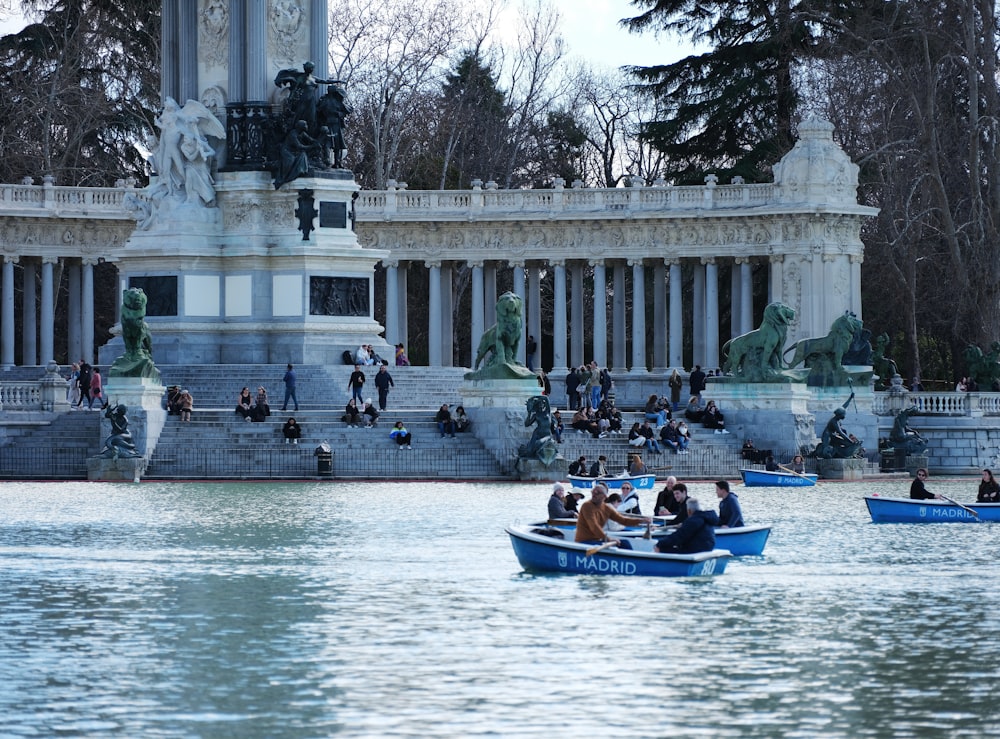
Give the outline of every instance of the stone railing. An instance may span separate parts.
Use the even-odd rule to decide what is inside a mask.
[[[0,215],[8,214],[40,216],[83,217],[123,219],[127,218],[122,205],[126,192],[136,192],[133,181],[122,181],[118,187],[109,188],[93,187],[74,187],[56,186],[47,178],[43,185],[25,184],[0,184]]]
[[[58,374],[59,366],[52,362],[46,369],[46,373],[42,378],[35,380],[11,381],[0,381],[0,413],[16,411],[55,411],[68,410],[69,406],[66,396],[67,380]]]
[[[606,218],[609,213],[631,214],[704,211],[765,206],[781,203],[781,188],[772,184],[748,184],[716,185],[714,177],[710,175],[705,186],[666,186],[661,184],[620,188],[569,188],[504,190],[489,182],[485,187],[477,184],[470,190],[434,191],[411,191],[393,184],[384,191],[360,191],[356,206],[358,220],[417,220],[447,217],[471,218],[519,214],[544,214],[546,218],[561,215],[568,218],[590,214],[599,214]]]
[[[902,403],[907,407],[915,405],[920,415],[957,416],[1000,416],[1000,393],[992,393],[941,391],[943,392],[909,392],[901,401],[893,399],[889,392],[876,392],[873,404],[873,413],[884,416],[893,415],[899,408],[893,406],[893,402]]]

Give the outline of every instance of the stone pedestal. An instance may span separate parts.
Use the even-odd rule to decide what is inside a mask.
[[[744,383],[732,378],[714,378],[703,398],[715,400],[725,417],[727,429],[739,439],[752,438],[757,449],[773,449],[776,454],[793,453],[816,442],[815,419],[808,407],[813,394],[804,383]]]
[[[165,389],[163,385],[146,378],[110,377],[104,385],[104,395],[110,406],[123,405],[127,407],[128,429],[139,457],[106,458],[101,456],[88,458],[88,480],[137,480],[145,470],[166,420],[166,410],[161,406]],[[110,421],[106,418],[101,419],[101,436],[102,444],[111,434]]]
[[[520,480],[554,481],[566,479],[568,475],[568,462],[560,453],[550,466],[546,466],[538,459],[517,459],[515,469]]]
[[[862,480],[867,464],[865,460],[854,458],[850,459],[816,459],[818,473],[821,479]]]
[[[466,380],[461,389],[462,403],[472,423],[471,430],[484,446],[504,465],[512,464],[517,456],[518,447],[529,441],[535,426],[524,426],[527,415],[526,400],[540,393],[537,380],[533,378],[494,380]],[[527,479],[560,479],[559,458],[551,467],[550,476],[534,477]]]

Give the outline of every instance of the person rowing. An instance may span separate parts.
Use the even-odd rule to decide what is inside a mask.
[[[606,503],[608,492],[607,486],[602,483],[596,483],[591,490],[591,498],[580,505],[575,536],[575,542],[592,545],[600,545],[616,541],[619,548],[624,549],[632,549],[631,544],[626,540],[616,540],[608,538],[605,526],[609,519],[625,526],[633,526],[651,523],[652,519],[647,517],[623,515]]]

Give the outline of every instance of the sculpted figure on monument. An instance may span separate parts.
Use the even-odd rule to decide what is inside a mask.
[[[316,142],[308,135],[306,121],[300,119],[294,128],[286,135],[280,151],[280,157],[274,179],[274,186],[276,190],[286,183],[308,174],[310,170],[309,159],[309,154],[317,149]]]
[[[346,146],[343,134],[345,118],[354,110],[347,99],[346,91],[338,84],[331,84],[327,89],[326,93],[319,101],[317,110],[320,129],[325,128],[333,158],[333,167],[340,169],[343,164],[343,153]]]
[[[806,384],[813,386],[835,386],[848,384],[849,378],[843,367],[843,359],[851,345],[855,335],[861,328],[861,321],[852,313],[846,312],[833,322],[829,334],[822,337],[802,339],[794,343],[784,350],[783,355],[794,352],[788,367],[793,368],[800,364],[810,369]]]
[[[918,413],[918,409],[914,406],[898,412],[889,438],[892,446],[897,449],[903,448],[907,455],[918,455],[923,454],[927,447],[927,440],[908,425],[909,418]]]
[[[536,379],[535,374],[517,361],[517,355],[522,333],[522,316],[523,304],[521,298],[512,292],[506,292],[499,298],[496,308],[497,322],[482,335],[479,343],[472,373],[466,374],[466,379]]]
[[[109,377],[129,377],[148,378],[159,382],[160,374],[152,359],[152,342],[148,325],[145,321],[147,298],[143,290],[139,288],[130,288],[124,292],[121,310],[121,330],[126,352],[116,359],[109,370]]]
[[[795,319],[795,311],[787,305],[776,302],[766,306],[761,326],[757,329],[737,337],[726,343],[723,348],[725,359],[723,371],[741,379],[745,382],[780,382],[789,379],[782,375],[782,351],[787,335],[788,325]]]
[[[519,457],[527,459],[538,459],[546,466],[550,466],[558,454],[558,449],[552,437],[552,429],[553,421],[550,409],[550,404],[547,397],[540,395],[526,399],[527,416],[524,422],[525,427],[535,424],[535,429],[529,441],[525,444],[520,446],[518,453]]]
[[[135,448],[130,431],[128,429],[127,407],[123,404],[118,404],[107,407],[104,414],[111,424],[111,433],[104,442],[103,448],[99,456],[106,458],[131,457],[137,457],[141,456]]]
[[[152,160],[157,168],[159,179],[156,189],[167,195],[184,194],[185,202],[211,206],[215,202],[214,181],[211,175],[211,163],[215,153],[207,137],[212,137],[224,140],[227,135],[222,125],[202,103],[190,98],[181,109],[172,97],[167,97],[163,109],[154,121],[160,131],[158,144]]]
[[[835,409],[833,417],[827,423],[821,437],[821,442],[815,451],[815,457],[825,459],[843,459],[855,457],[862,448],[862,441],[855,439],[844,429],[842,422],[846,415],[846,409],[855,395],[853,391],[843,405]]]
[[[965,361],[969,376],[975,380],[979,388],[986,390],[992,389],[996,380],[1000,377],[1000,341],[993,341],[989,351],[984,353],[978,345],[969,345],[963,352],[963,357]]]

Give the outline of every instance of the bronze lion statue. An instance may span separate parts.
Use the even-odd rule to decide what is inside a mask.
[[[795,310],[780,302],[769,303],[765,308],[762,322],[759,328],[739,336],[726,343],[723,348],[724,359],[723,372],[740,378],[747,382],[767,382],[781,379],[782,363],[782,352],[786,339],[788,327],[795,317]]]
[[[152,342],[148,325],[145,321],[147,298],[143,290],[139,288],[130,288],[123,293],[123,300],[121,310],[121,319],[122,335],[125,345],[125,355],[130,358],[151,357],[152,353]]]
[[[522,316],[523,306],[521,298],[512,292],[505,292],[498,300],[496,308],[497,322],[484,333],[479,343],[473,369],[478,369],[481,363],[486,360],[486,366],[515,364],[522,331]]]
[[[801,364],[810,369],[807,384],[815,386],[845,385],[848,378],[843,366],[843,359],[851,345],[854,336],[862,327],[861,321],[852,313],[847,311],[834,321],[829,332],[826,336],[799,340],[784,350],[783,355],[794,352],[787,368],[793,368]]]

